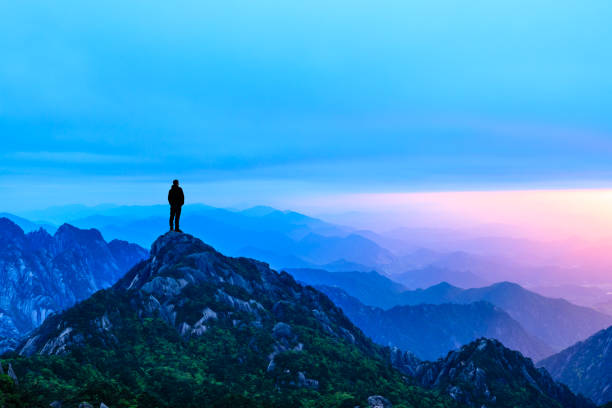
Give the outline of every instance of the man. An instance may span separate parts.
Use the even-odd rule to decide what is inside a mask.
[[[169,222],[171,232],[173,229],[173,220],[174,222],[174,230],[177,232],[182,232],[179,227],[179,223],[181,212],[181,208],[184,203],[184,196],[183,191],[181,187],[179,187],[179,180],[173,180],[173,184],[168,194],[168,201],[170,205],[170,217]]]

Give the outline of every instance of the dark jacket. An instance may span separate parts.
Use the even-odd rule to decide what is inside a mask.
[[[171,206],[174,207],[182,206],[184,203],[184,196],[182,188],[178,186],[173,185],[169,191],[168,196],[168,201]]]

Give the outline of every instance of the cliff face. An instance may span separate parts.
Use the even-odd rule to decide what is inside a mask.
[[[398,370],[393,369],[389,361],[389,350],[376,345],[348,320],[342,312],[325,295],[313,288],[300,285],[288,273],[277,273],[263,263],[251,259],[227,257],[190,235],[168,232],[154,243],[148,260],[137,265],[112,287],[98,292],[64,312],[51,316],[18,347],[20,356],[11,360],[26,396],[32,404],[45,405],[54,400],[71,401],[78,398],[111,406],[127,402],[140,406],[306,406],[323,403],[333,406],[367,406],[367,400],[401,402],[413,407],[456,406],[450,399],[408,384]]]
[[[227,257],[190,235],[168,232],[154,243],[148,260],[137,265],[115,284],[66,310],[49,317],[18,346],[17,353],[5,356],[19,381],[18,396],[29,406],[47,406],[54,401],[61,401],[67,407],[78,406],[79,401],[116,406],[194,407],[207,406],[277,407],[298,406],[352,407],[356,406],[469,407],[593,408],[593,404],[572,394],[568,388],[555,383],[545,371],[536,370],[530,360],[492,340],[479,339],[435,362],[420,361],[412,355],[376,345],[361,332],[326,295],[312,287],[299,285],[290,275],[273,271],[265,264],[252,259]]]
[[[583,397],[574,395],[566,385],[555,382],[546,370],[536,368],[530,359],[525,358],[518,352],[506,348],[499,341],[482,338],[469,344],[456,351],[449,352],[446,357],[433,362],[420,362],[399,355],[395,357],[395,364],[405,372],[413,376],[419,385],[429,388],[435,388],[450,396],[454,400],[472,407],[521,407],[525,408],[532,407],[594,408],[595,404]]]
[[[234,326],[245,324],[258,327],[269,321],[282,317],[297,308],[303,311],[306,317],[317,320],[327,332],[335,337],[345,339],[361,348],[369,348],[373,346],[325,296],[312,288],[305,288],[295,282],[290,275],[273,271],[265,264],[251,259],[225,257],[201,241],[187,234],[169,233],[159,238],[153,245],[150,260],[135,267],[106,292],[97,296],[117,296],[119,302],[129,293],[130,304],[140,318],[159,317],[167,324],[173,327],[184,337],[200,336],[207,331],[207,323],[224,320]],[[87,308],[87,301],[41,327],[21,350],[20,354],[60,354],[71,349],[75,343],[69,340],[80,339],[91,330],[96,331],[99,322],[85,321],[83,326],[76,327],[65,317],[74,315],[76,309]],[[107,313],[99,317],[102,329],[121,325],[120,316]],[[280,323],[274,330],[286,337],[289,329]],[[44,347],[55,343],[59,347]],[[58,330],[56,323],[66,329]],[[104,306],[112,309],[113,303]],[[245,320],[236,319],[241,315]]]
[[[43,229],[26,234],[17,225],[5,218],[0,218],[0,352],[12,348],[18,337],[37,327],[51,314],[62,310],[89,296],[96,291],[109,286],[116,282],[129,268],[147,256],[148,252],[140,247],[120,241],[106,243],[99,232],[95,230],[81,230],[66,224],[60,227],[52,237]]]

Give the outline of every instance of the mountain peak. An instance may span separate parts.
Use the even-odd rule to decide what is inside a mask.
[[[29,241],[31,251],[32,250],[36,250],[47,247],[53,242],[53,238],[44,228],[39,228],[39,229],[28,233],[27,237]]]
[[[0,315],[0,354],[8,345],[2,341],[2,336],[16,338],[30,331],[42,323],[50,314],[58,312],[89,296],[97,290],[111,286],[128,270],[148,255],[145,250],[135,245],[108,245],[97,230],[81,230],[65,223],[52,238],[43,228],[24,234],[23,230],[11,220],[0,217],[0,280],[3,284],[3,289],[0,295],[0,305],[4,310]],[[16,329],[18,336],[13,336]]]
[[[384,395],[399,402],[417,398],[412,389],[407,387],[400,373],[391,369],[388,351],[373,343],[322,293],[313,288],[300,285],[288,273],[272,271],[267,264],[251,259],[226,257],[192,235],[169,232],[158,238],[152,246],[150,258],[134,267],[116,284],[67,310],[50,317],[21,344],[17,352],[25,357],[35,354],[55,355],[67,362],[86,347],[100,357],[95,367],[106,367],[97,375],[119,384],[127,373],[148,373],[162,366],[182,377],[203,378],[201,382],[191,381],[182,385],[205,392],[192,392],[187,404],[182,399],[185,388],[175,389],[163,380],[159,382],[135,381],[121,397],[143,406],[235,406],[229,403],[219,404],[219,397],[238,390],[252,398],[272,398],[280,400],[263,406],[294,406],[295,396],[317,399],[335,389],[352,393],[350,406],[361,405],[371,395]],[[344,372],[364,373],[364,380],[347,381]],[[33,395],[40,393],[38,383],[23,381]],[[143,403],[144,394],[148,398],[169,399],[164,403]],[[83,391],[73,386],[70,397],[81,398]],[[107,402],[117,405],[120,396],[109,394]],[[429,398],[434,395],[420,389]],[[184,361],[194,362],[186,367]]]
[[[59,242],[85,242],[102,241],[104,240],[99,230],[93,228],[91,229],[81,229],[71,225],[67,223],[63,223],[57,230],[54,235],[54,238]]]
[[[6,239],[23,238],[25,235],[24,231],[20,228],[17,224],[5,217],[0,217],[0,239]]]
[[[175,287],[180,287],[179,292],[186,285],[197,285],[207,282],[226,283],[239,286],[248,292],[252,291],[254,282],[262,281],[262,273],[272,272],[267,264],[248,258],[234,258],[226,257],[199,239],[189,234],[170,231],[160,236],[153,244],[151,248],[149,261],[129,271],[114,287],[126,290],[138,289],[151,290],[163,296],[169,295],[165,291],[169,290],[168,285]]]
[[[430,289],[433,288],[437,288],[441,289],[446,288],[455,288],[455,286],[454,286],[449,283],[445,281],[444,281],[430,287]]]
[[[457,287],[445,281],[444,281],[437,284],[423,290],[423,291],[431,293],[437,293],[439,294],[453,292],[461,292],[463,289]]]
[[[174,257],[183,255],[192,252],[216,252],[213,248],[197,238],[189,234],[170,231],[156,238],[152,245],[151,250],[151,257],[159,257],[171,251]]]
[[[280,211],[272,207],[263,205],[260,205],[258,206],[251,207],[241,211],[242,214],[250,216],[265,216],[275,212],[276,212]]]
[[[606,329],[602,330],[585,340],[541,361],[539,365],[547,369],[556,380],[568,385],[573,391],[589,397],[598,404],[603,404],[612,401],[612,369],[612,325]]]
[[[513,401],[514,406],[559,406],[566,408],[596,407],[593,403],[583,397],[574,395],[567,386],[555,382],[546,371],[536,368],[531,360],[525,357],[519,352],[508,349],[500,342],[494,339],[480,338],[464,346],[459,350],[450,352],[445,358],[432,362],[422,362],[416,369],[416,376],[423,387],[435,387],[445,391],[452,398],[469,406],[504,406],[509,401]],[[513,395],[509,390],[523,390],[522,396]],[[514,399],[519,397],[522,401]]]
[[[499,288],[501,288],[509,290],[524,290],[524,288],[520,285],[516,283],[508,281],[504,281],[493,284],[492,287]]]

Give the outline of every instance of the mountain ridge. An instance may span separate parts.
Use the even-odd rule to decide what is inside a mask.
[[[357,271],[335,272],[330,272],[322,269],[304,268],[290,268],[285,270],[297,279],[297,280],[316,287],[320,285],[334,287],[338,287],[352,296],[360,300],[362,303],[383,308],[389,308],[395,306],[394,296],[387,296],[390,294],[396,296],[408,289],[404,286],[382,275],[375,271],[365,272]]]
[[[590,398],[598,404],[604,404],[612,401],[612,325],[588,338],[562,351],[539,362],[538,365],[547,369],[555,379],[568,385],[574,392],[582,394]]]
[[[350,406],[365,404],[369,397],[382,395],[391,401],[424,408],[433,405],[444,407],[457,406],[451,399],[406,383],[399,372],[391,367],[388,350],[373,343],[323,294],[310,287],[299,285],[288,273],[272,271],[265,263],[250,259],[226,257],[191,235],[170,232],[160,237],[152,246],[149,259],[135,266],[116,283],[61,313],[51,316],[22,343],[9,361],[14,367],[26,399],[40,406],[59,399],[73,405],[79,400],[116,405],[122,402],[142,406],[297,406],[309,401]]]
[[[500,282],[486,287],[467,289],[460,289],[446,283],[442,283],[424,290],[402,292],[400,301],[404,304],[433,303],[469,303],[480,300],[485,300],[503,309],[523,326],[527,331],[536,336],[555,349],[560,350],[588,337],[600,330],[612,324],[612,317],[586,307],[574,305],[563,299],[556,299],[548,298],[527,290],[515,283],[509,282]]]
[[[247,407],[291,406],[318,407],[391,406],[421,408],[479,407],[485,390],[461,383],[450,389],[443,384],[423,382],[424,367],[434,367],[409,354],[376,345],[360,331],[326,295],[309,286],[301,286],[287,273],[273,271],[264,263],[252,259],[227,257],[190,235],[171,232],[160,237],[152,247],[149,259],[138,264],[110,288],[98,291],[89,298],[62,312],[51,316],[0,363],[10,364],[20,386],[10,391],[27,406],[48,406],[50,402],[71,408],[85,401],[113,406],[192,407],[200,406]],[[504,381],[518,374],[507,368],[498,354],[483,359],[484,382],[499,398],[486,405],[491,408],[529,407],[540,408],[592,408],[568,391],[538,375],[520,375],[511,388],[495,387],[495,374]],[[514,353],[518,365],[529,366],[530,360]],[[468,358],[460,355],[456,362],[470,367]],[[527,378],[536,378],[536,387],[527,383]],[[513,353],[499,344],[502,353]],[[502,372],[490,371],[489,367],[500,368]]]
[[[313,285],[335,286],[340,288],[367,305],[388,309],[395,306],[408,305],[453,303],[467,304],[479,301],[486,301],[504,310],[532,336],[548,345],[555,353],[579,341],[612,324],[612,317],[588,307],[575,305],[563,299],[549,298],[528,290],[515,283],[509,282],[502,282],[479,288],[464,289],[442,282],[425,289],[405,290],[403,286],[385,276],[372,272],[331,272],[323,270],[306,268],[296,269],[286,269],[301,281]]]
[[[22,335],[40,325],[48,315],[64,309],[85,298],[101,288],[107,287],[114,283],[133,265],[148,256],[148,252],[142,248],[130,243],[114,240],[107,244],[98,230],[81,230],[67,224],[60,226],[53,236],[41,229],[26,234],[19,226],[5,218],[0,218],[0,306],[2,323],[0,327],[0,344],[5,344],[0,351],[14,344],[15,334]]]
[[[410,358],[402,360],[398,363],[406,362],[405,371],[413,374],[419,384],[426,387],[433,387],[444,391],[455,400],[476,407],[547,407],[554,406],[566,408],[595,408],[595,404],[583,397],[574,395],[566,385],[555,382],[546,370],[537,368],[530,359],[524,358],[519,352],[508,349],[497,340],[481,338],[469,343],[458,350],[449,352],[447,356],[432,362],[416,362]]]
[[[396,306],[386,310],[362,304],[358,299],[352,297],[340,289],[320,285],[315,287],[328,296],[367,335],[380,344],[412,352],[420,359],[433,360],[443,357],[451,350],[456,349],[481,337],[494,338],[500,341],[508,348],[520,351],[524,355],[531,358],[535,361],[552,354],[553,350],[527,333],[522,326],[501,309],[487,302],[482,301],[466,304],[454,304],[450,303],[435,305],[425,304]]]

